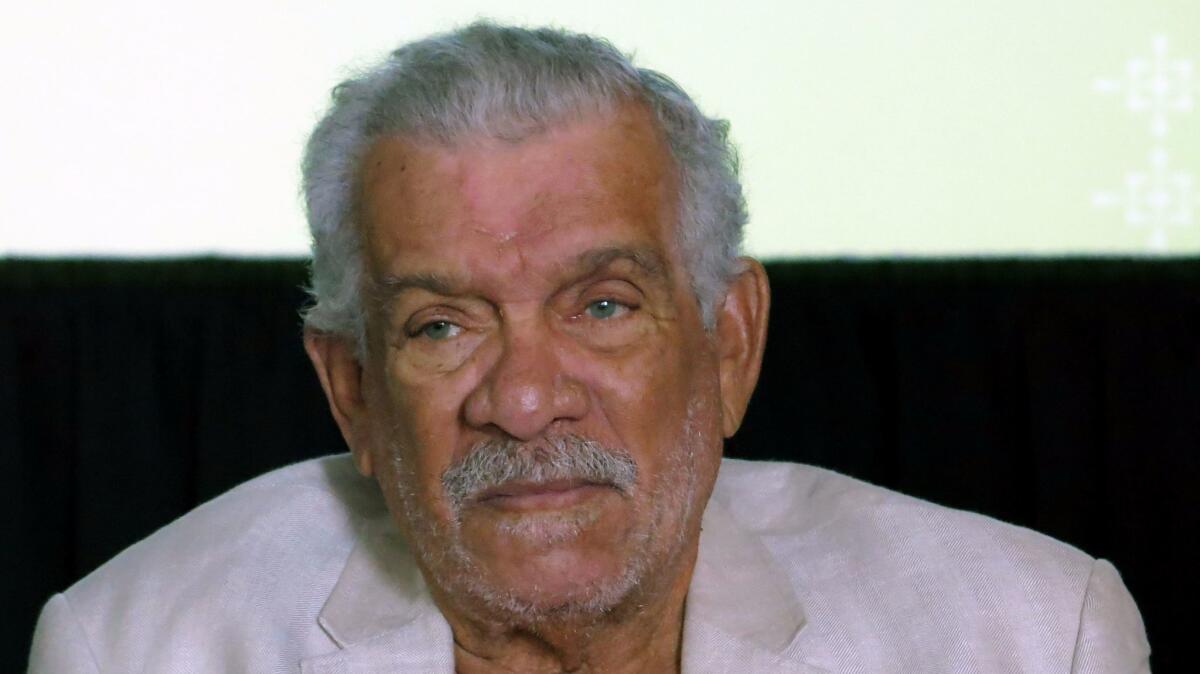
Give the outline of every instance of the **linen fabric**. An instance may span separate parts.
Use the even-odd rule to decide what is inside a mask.
[[[705,672],[1148,672],[1149,647],[1139,612],[1113,566],[1040,534],[979,515],[944,508],[812,466],[725,459],[703,520],[699,554],[687,600],[681,662],[685,674]],[[30,673],[116,672],[294,672],[312,673],[453,672],[453,637],[372,481],[357,474],[347,454],[304,462],[266,474],[212,500],[130,548],[45,605],[33,640]]]

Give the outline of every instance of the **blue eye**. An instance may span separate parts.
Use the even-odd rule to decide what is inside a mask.
[[[608,299],[601,299],[589,303],[586,308],[586,312],[590,317],[598,319],[605,319],[610,318],[618,313],[622,309],[628,308],[614,300]]]
[[[443,340],[457,335],[461,328],[454,324],[444,320],[430,322],[419,329],[418,334],[432,340]]]

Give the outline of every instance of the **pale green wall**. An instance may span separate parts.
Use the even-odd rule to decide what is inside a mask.
[[[777,37],[794,41],[787,75],[777,71],[754,86],[770,89],[777,105],[729,110],[742,124],[755,217],[751,249],[803,254],[1113,253],[1150,250],[1152,236],[1158,250],[1200,253],[1200,213],[1183,203],[1173,212],[1193,222],[1161,227],[1128,225],[1122,208],[1093,206],[1095,193],[1122,190],[1127,174],[1147,171],[1153,149],[1166,150],[1171,170],[1198,176],[1200,167],[1200,120],[1194,110],[1200,94],[1200,77],[1168,79],[1169,90],[1192,107],[1171,112],[1165,137],[1152,134],[1149,113],[1129,111],[1122,91],[1105,95],[1096,90],[1096,79],[1122,79],[1129,59],[1152,57],[1155,35],[1164,40],[1169,59],[1200,63],[1200,2],[1033,2],[1026,0],[999,2],[858,2],[797,3],[776,21]]]
[[[299,147],[338,78],[402,41],[482,15],[531,23],[549,22],[601,34],[686,85],[709,111],[730,118],[743,156],[752,217],[747,248],[760,255],[912,255],[1200,252],[1200,114],[1200,0],[939,0],[741,1],[734,3],[540,0],[405,2],[375,0],[175,3],[145,2],[76,2],[26,3],[8,11],[0,35],[10,101],[0,111],[0,253],[300,253],[306,245],[296,188]],[[1129,224],[1122,204],[1101,205],[1124,193],[1127,174],[1148,171],[1154,150],[1164,151],[1169,171],[1193,181],[1162,192],[1180,223],[1161,226]],[[1188,78],[1176,73],[1161,84],[1181,104],[1166,116],[1166,133],[1154,135],[1149,113],[1127,108],[1126,64],[1153,57],[1158,39],[1173,66],[1191,64]]]

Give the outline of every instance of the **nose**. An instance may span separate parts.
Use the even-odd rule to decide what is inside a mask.
[[[529,441],[542,435],[554,422],[578,420],[586,415],[590,404],[586,388],[580,380],[571,374],[569,365],[547,326],[539,325],[537,320],[518,326],[507,326],[501,334],[502,346],[500,354],[477,386],[466,398],[464,413],[466,422],[475,428],[497,430],[520,441]]]

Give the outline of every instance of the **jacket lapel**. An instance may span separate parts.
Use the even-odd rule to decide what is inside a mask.
[[[453,637],[449,626],[434,603],[412,553],[387,515],[368,522],[318,618],[319,624],[342,650],[302,660],[301,672],[314,674],[394,672],[395,671],[453,673]]]
[[[699,553],[687,599],[682,649],[683,674],[697,674],[704,672],[793,672],[811,674],[830,671],[808,659],[815,652],[798,647],[805,641],[807,620],[790,580],[757,537],[745,531],[717,500],[708,503],[703,519]]]

